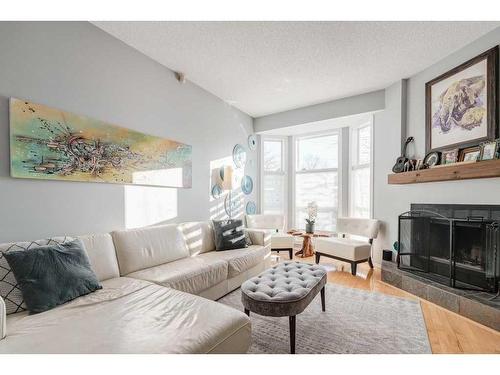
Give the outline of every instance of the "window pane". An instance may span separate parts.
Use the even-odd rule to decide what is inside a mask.
[[[295,222],[297,227],[301,228],[305,228],[306,209],[309,202],[315,201],[318,206],[318,217],[316,223],[316,228],[322,230],[334,230],[336,225],[337,210],[338,202],[338,179],[337,172],[320,172],[316,173],[300,173],[296,175],[296,215]]]
[[[365,168],[353,169],[352,172],[352,179],[351,202],[351,216],[356,217],[370,218],[370,167]]]
[[[285,214],[285,175],[265,175],[263,178],[264,189],[263,196],[263,214]]]
[[[318,137],[299,139],[297,142],[297,170],[312,170],[317,169],[338,168],[338,135],[334,135],[322,136]]]
[[[278,140],[264,140],[264,148],[263,163],[264,171],[282,171],[282,142]]]
[[[358,130],[358,155],[357,159],[359,164],[366,164],[370,163],[370,152],[371,154],[370,145],[371,141],[370,140],[370,127],[366,126]]]

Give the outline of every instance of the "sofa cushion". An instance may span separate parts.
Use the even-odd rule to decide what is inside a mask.
[[[8,334],[6,338],[0,341],[0,353],[173,353],[205,353],[223,350],[243,353],[248,349],[250,342],[250,321],[244,313],[216,302],[140,280],[123,277],[103,281],[103,289],[91,294],[77,299],[43,314],[29,315],[22,313],[9,316],[7,322]]]
[[[190,257],[128,274],[127,276],[152,282],[192,294],[197,294],[227,279],[228,273],[228,265],[226,261],[220,259],[206,258],[201,255],[194,257]]]
[[[75,239],[74,241],[37,247],[25,250],[11,250],[4,254],[21,289],[23,297],[29,311],[37,313],[46,311],[79,297],[90,293],[102,288],[92,270],[88,256],[80,239]]]
[[[112,238],[110,234],[106,233],[107,234],[95,234],[79,236],[78,237],[83,243],[91,264],[92,268],[100,282],[111,278],[119,277],[119,269],[114,246]]]
[[[176,224],[164,225],[112,232],[112,237],[114,242],[121,275],[126,275],[130,273],[188,257],[189,252],[185,242],[183,234]]]
[[[346,238],[316,238],[314,243],[316,252],[332,255],[347,260],[363,260],[370,257],[371,250],[371,246],[368,242]]]
[[[7,261],[3,254],[8,251],[15,250],[25,250],[41,246],[59,243],[63,243],[74,240],[70,237],[52,237],[54,238],[42,239],[34,241],[17,242],[0,244],[0,296],[4,299],[7,315],[26,310],[26,307],[21,290]]]
[[[215,250],[214,234],[212,222],[208,221],[209,222],[187,222],[179,224],[179,228],[180,228],[183,234],[188,248],[191,255],[195,255]]]
[[[237,249],[229,251],[217,252],[211,252],[198,256],[201,258],[206,259],[227,261],[228,265],[228,277],[232,278],[259,264],[259,263],[264,262],[265,258],[270,256],[270,248],[257,245],[252,245],[246,248]]]

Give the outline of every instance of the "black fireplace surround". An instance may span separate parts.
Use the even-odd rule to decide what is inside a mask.
[[[487,291],[497,293],[499,288],[500,258],[499,254],[500,238],[500,205],[429,204],[412,204],[410,211],[404,213],[399,216],[398,241],[398,254],[397,261],[398,267],[455,288]]]

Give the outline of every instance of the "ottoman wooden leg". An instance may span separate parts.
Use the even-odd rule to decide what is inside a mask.
[[[325,287],[323,287],[320,292],[321,296],[322,311],[325,312],[326,309],[325,304]]]
[[[250,311],[249,310],[245,308],[244,311],[247,316],[250,316]]]
[[[291,316],[289,317],[290,337],[290,352],[291,354],[295,354],[295,344],[296,324],[296,316]]]

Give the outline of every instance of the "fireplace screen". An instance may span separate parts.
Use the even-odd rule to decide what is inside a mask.
[[[453,287],[468,289],[476,289],[497,292],[500,266],[498,251],[500,241],[498,221],[490,218],[481,216],[453,217],[446,216],[437,210],[432,211],[424,209],[413,209],[399,216],[399,244],[398,267],[402,268],[441,283],[447,284]]]

